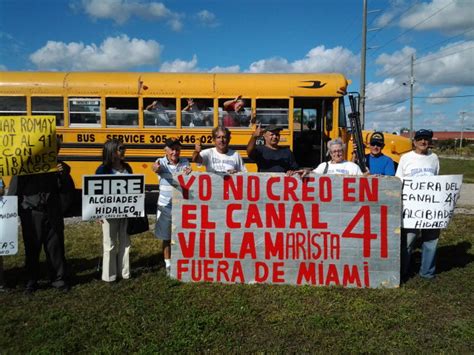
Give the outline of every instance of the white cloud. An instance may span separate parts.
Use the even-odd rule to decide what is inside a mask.
[[[347,49],[341,47],[329,48],[327,49],[323,46],[319,46],[310,50],[303,59],[297,60],[293,62],[288,62],[286,58],[276,57],[267,59],[263,59],[252,63],[247,71],[252,73],[271,72],[341,72],[348,76],[358,74],[360,63],[359,57],[355,55]]]
[[[421,84],[444,85],[458,85],[465,86],[474,85],[474,41],[461,41],[463,42],[452,43],[444,47],[441,47],[438,51],[422,55],[415,59],[414,66],[414,75],[416,82]],[[382,65],[382,70],[377,71],[377,75],[391,76],[397,78],[401,81],[405,81],[409,80],[410,74],[410,59],[412,54],[415,54],[415,49],[410,47],[404,47],[403,49],[392,54],[383,54],[378,57],[376,61],[377,65]]]
[[[125,70],[136,66],[156,64],[158,62],[161,50],[160,44],[154,40],[130,39],[125,35],[115,37],[110,37],[106,39],[98,46],[94,43],[87,45],[82,43],[72,42],[68,43],[52,41],[48,41],[46,45],[30,55],[30,60],[41,70],[70,70],[74,71],[111,70]]]
[[[192,59],[190,61],[180,60],[182,59],[177,59],[171,62],[164,62],[161,66],[160,71],[163,72],[193,72],[200,71],[197,66],[197,56],[194,54]]]
[[[196,16],[200,24],[204,26],[211,27],[215,27],[219,25],[219,24],[215,15],[215,14],[207,10],[202,10],[196,14]]]
[[[409,97],[409,91],[408,86],[404,86],[403,83],[393,78],[388,78],[381,82],[371,82],[367,84],[366,89],[366,110],[378,110],[380,106],[391,104],[402,101],[408,97]]]
[[[401,17],[399,25],[404,28],[411,28],[416,26],[415,30],[438,30],[448,32],[460,32],[474,25],[474,8],[472,0],[433,0],[428,3],[423,2],[418,5],[414,6],[410,12]]]
[[[234,65],[232,66],[224,67],[216,66],[209,70],[210,73],[238,73],[240,70],[240,66],[238,65]]]
[[[174,31],[178,31],[182,29],[183,25],[181,20],[183,15],[177,13],[170,10],[162,2],[152,2],[146,3],[139,0],[82,0],[82,4],[86,13],[94,19],[110,19],[121,25],[128,21],[131,17],[135,16],[144,19],[154,21],[165,21]]]
[[[433,98],[431,98],[427,99],[426,102],[432,104],[443,104],[449,101],[449,98],[444,98],[447,96],[451,96],[455,95],[461,91],[461,88],[457,87],[448,87],[450,88],[445,88],[437,92],[432,93],[428,96]]]

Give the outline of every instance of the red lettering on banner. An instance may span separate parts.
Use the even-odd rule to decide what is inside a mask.
[[[369,269],[368,262],[364,262],[363,264],[364,272],[364,286],[368,288],[369,286],[370,288],[370,282]]]
[[[194,255],[195,243],[195,239],[196,233],[194,232],[190,232],[188,236],[188,238],[186,238],[184,233],[179,231],[178,236],[178,240],[180,247],[182,253],[185,258],[192,258]],[[185,241],[188,240],[188,242]]]
[[[314,177],[307,177],[302,180],[302,201],[314,201],[314,197],[315,187],[308,184],[316,182]]]
[[[189,190],[196,178],[195,176],[191,175],[187,183],[183,180],[185,180],[185,175],[178,175],[178,181],[180,185],[182,191],[183,197],[183,199],[189,199]]]
[[[274,262],[273,265],[272,282],[275,283],[281,283],[285,282],[284,275],[284,270],[282,270],[283,266],[284,266],[284,262]]]
[[[353,266],[345,265],[344,264],[343,273],[343,286],[345,287],[349,284],[351,284],[356,283],[357,287],[361,287],[362,286],[357,265],[351,265]]]
[[[283,200],[287,201],[291,200],[296,201],[298,201],[295,191],[298,185],[298,181],[296,178],[289,176],[285,176],[284,179]]]
[[[209,201],[212,197],[212,188],[211,177],[208,175],[199,175],[199,190],[198,194],[201,201]]]
[[[258,176],[254,175],[248,175],[247,178],[247,200],[253,202],[258,201],[260,198],[260,180]]]
[[[254,280],[259,283],[265,282],[268,279],[269,275],[269,269],[266,263],[264,262],[257,261],[255,264],[255,273]]]
[[[291,228],[295,228],[298,223],[300,227],[301,228],[306,229],[307,227],[306,217],[304,208],[303,204],[299,203],[295,203],[297,204],[294,204],[293,209],[291,214],[289,227]]]
[[[184,205],[183,203],[182,208],[182,213],[181,220],[182,228],[189,229],[193,229],[197,227],[197,225],[195,222],[197,218],[197,217],[196,213],[192,213],[197,210],[197,206],[193,205]]]
[[[267,197],[271,200],[275,201],[279,201],[281,196],[273,194],[273,192],[272,188],[275,183],[279,183],[281,179],[279,178],[281,177],[270,177],[267,181],[266,189]]]
[[[332,264],[329,264],[328,266],[328,270],[326,276],[326,280],[325,285],[328,286],[332,283],[334,283],[334,285],[339,286],[340,284],[338,271],[336,265]]]
[[[209,206],[205,205],[201,205],[201,228],[208,229],[215,229],[216,227],[216,223],[212,221],[209,220]]]
[[[379,179],[375,178],[371,178],[363,177],[359,179],[359,201],[366,201],[367,197],[367,201],[374,202],[378,201],[378,185]],[[371,186],[370,187],[369,182],[371,182]]]
[[[327,176],[324,176],[319,178],[319,198],[321,202],[331,202],[332,200],[332,182],[331,178]]]
[[[225,175],[223,182],[223,195],[225,201],[230,200],[234,200],[239,201],[243,199],[243,175]],[[230,195],[232,191],[232,196]]]
[[[245,228],[251,228],[253,224],[255,228],[262,228],[263,226],[262,220],[260,214],[258,205],[254,204],[249,204],[248,207],[246,220],[245,224]]]
[[[236,223],[233,219],[233,212],[236,210],[241,210],[242,206],[241,204],[230,204],[227,206],[226,213],[226,224],[228,228],[241,228],[241,223],[237,222]]]
[[[356,201],[355,192],[355,187],[352,187],[352,183],[353,185],[357,179],[353,177],[346,177],[344,178],[343,179],[343,201],[347,201],[352,202]]]
[[[283,239],[283,232],[277,232],[274,240],[272,240],[272,236],[270,232],[265,232],[265,259],[269,259],[273,257],[277,257],[280,260],[284,259],[283,258],[283,252],[284,248]]]
[[[319,204],[312,204],[311,206],[312,216],[311,220],[312,224],[311,225],[313,229],[326,229],[328,225],[327,222],[320,222],[320,215]]]
[[[242,259],[246,257],[248,253],[251,259],[255,259],[257,258],[256,253],[256,249],[254,235],[252,232],[245,232],[243,236],[241,248],[239,258]]]
[[[266,226],[272,226],[275,228],[285,228],[285,204],[281,203],[279,204],[266,204]],[[276,208],[278,208],[278,213],[276,209]]]
[[[235,261],[231,267],[229,262],[225,260],[216,261],[207,259],[201,260],[191,260],[181,259],[177,261],[177,279],[182,280],[185,275],[190,273],[190,279],[195,282],[224,282],[222,281],[235,283],[237,282],[241,283],[245,282],[242,266],[240,261]]]
[[[349,238],[358,238],[363,239],[363,257],[369,258],[371,254],[371,240],[377,238],[377,235],[371,232],[370,206],[361,206],[357,214],[350,222],[342,234],[342,237]],[[354,229],[361,219],[363,219],[363,233],[354,233],[353,231]]]
[[[381,253],[380,257],[383,258],[388,258],[388,236],[387,238],[388,230],[388,224],[387,220],[388,216],[388,206],[384,205],[380,205],[380,229],[381,227],[380,236],[381,240],[380,241],[380,253]]]

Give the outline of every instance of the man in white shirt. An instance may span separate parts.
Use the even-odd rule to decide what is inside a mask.
[[[218,173],[228,173],[230,174],[238,172],[247,172],[242,159],[239,153],[229,148],[231,138],[231,134],[228,128],[219,126],[212,129],[212,137],[216,147],[203,150],[199,142],[196,145],[192,157],[192,161],[205,166],[207,172]]]
[[[406,280],[410,272],[410,261],[412,252],[417,238],[421,238],[422,242],[422,256],[419,274],[422,278],[429,279],[433,279],[435,276],[436,249],[440,233],[440,229],[410,229],[402,228],[401,267],[402,279]],[[430,151],[430,147],[433,135],[432,130],[421,129],[415,132],[414,141],[414,150],[402,156],[396,172],[396,176],[402,179],[406,177],[433,176],[439,174],[439,160],[436,154]]]

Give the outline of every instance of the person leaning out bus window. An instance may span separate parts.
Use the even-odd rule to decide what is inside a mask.
[[[255,123],[255,116],[252,114],[248,116],[245,112],[245,101],[243,100],[241,94],[232,100],[228,100],[223,103],[223,108],[226,112],[223,119],[223,126],[228,127],[248,127]]]
[[[362,175],[363,175],[362,171],[358,165],[350,161],[344,160],[345,145],[340,137],[336,139],[330,140],[327,144],[328,150],[331,160],[320,164],[311,172],[318,174]]]
[[[229,148],[231,137],[231,133],[227,127],[218,126],[212,130],[212,135],[215,147],[203,150],[199,142],[196,145],[192,157],[192,161],[205,166],[207,172],[229,173],[230,174],[240,172],[247,172],[243,162],[243,160],[239,153]]]
[[[172,203],[172,193],[175,186],[173,178],[173,174],[180,173],[188,174],[192,171],[189,162],[186,158],[180,158],[181,144],[179,140],[175,138],[168,138],[165,142],[165,157],[158,158],[153,165],[152,169],[159,177],[159,195],[157,203],[157,214],[155,228],[155,236],[163,241],[163,253],[164,257],[166,274],[169,275],[171,264],[171,229]]]
[[[118,277],[125,279],[130,279],[130,265],[129,261],[130,245],[130,238],[127,232],[127,218],[107,219],[102,219],[103,243],[103,257],[102,280],[108,282],[116,281]],[[96,169],[96,174],[133,174],[132,169],[130,165],[125,162],[125,154],[126,148],[120,140],[116,139],[112,139],[105,143],[103,149],[103,163]]]

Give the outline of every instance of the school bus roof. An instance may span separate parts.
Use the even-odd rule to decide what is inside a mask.
[[[110,96],[119,95],[134,96],[185,97],[234,97],[238,95],[257,97],[277,97],[340,96],[345,94],[349,82],[342,74],[334,73],[271,74],[234,73],[187,73],[115,72],[0,72],[0,94],[5,95],[33,94],[38,95],[105,95]]]

